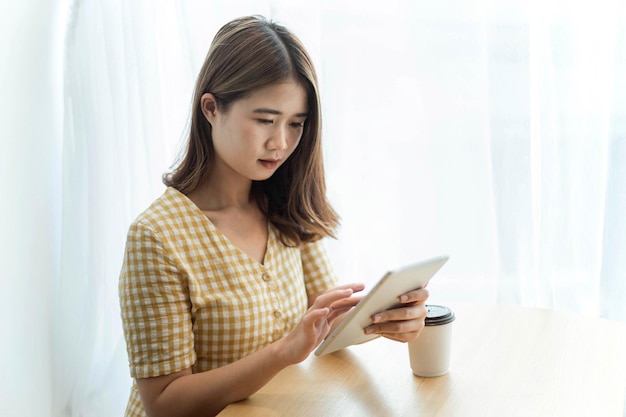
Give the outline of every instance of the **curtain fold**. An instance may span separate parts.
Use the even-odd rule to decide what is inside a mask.
[[[0,18],[0,165],[0,262],[2,269],[0,282],[0,416],[49,416],[54,393],[50,382],[53,376],[50,348],[54,334],[51,329],[51,318],[54,308],[50,295],[59,279],[60,228],[59,224],[62,208],[58,198],[61,192],[61,168],[60,153],[62,138],[62,34],[62,9],[58,0],[2,3]]]
[[[598,294],[598,288],[609,282],[620,282],[619,275],[608,276],[607,266],[615,262],[611,240],[606,241],[606,234],[624,227],[623,216],[615,215],[612,206],[622,199],[626,189],[612,186],[619,169],[615,164],[616,159],[625,162],[617,147],[610,145],[618,140],[613,132],[624,116],[613,116],[615,110],[623,114],[623,107],[615,109],[613,99],[624,73],[618,71],[623,55],[617,47],[623,41],[624,9],[617,3],[602,3],[590,13],[579,7],[573,7],[566,13],[556,13],[549,8],[538,10],[515,25],[499,25],[495,31],[488,31],[495,46],[490,48],[490,133],[491,137],[500,270],[498,300],[602,315],[624,320],[622,309]],[[516,45],[521,48],[516,52],[508,48]]]
[[[626,210],[626,74],[626,26],[626,6],[622,5],[616,12],[615,41],[611,44],[613,48],[613,70],[610,106],[608,110],[609,124],[607,131],[609,137],[606,176],[605,210],[602,247],[603,251],[600,278],[599,309],[601,316],[616,319],[626,322],[626,280],[622,278],[626,275],[626,258],[623,254],[626,243],[626,220],[624,214]]]
[[[79,416],[123,415],[130,383],[116,288],[128,225],[163,189],[160,176],[170,167],[184,140],[194,82],[215,32],[224,22],[243,14],[262,14],[293,28],[310,51],[319,74],[324,122],[324,145],[329,198],[343,218],[338,240],[326,242],[336,269],[343,282],[362,281],[371,285],[388,269],[444,252],[452,258],[430,285],[432,303],[496,302],[557,309],[626,321],[626,259],[622,254],[626,238],[626,3],[609,0],[561,8],[558,1],[464,1],[420,2],[401,0],[384,3],[322,0],[301,5],[290,1],[167,1],[75,0],[69,5],[60,0],[47,5],[68,17],[67,31],[62,23],[45,43],[62,65],[48,65],[47,54],[33,65],[26,59],[19,68],[31,70],[11,91],[21,117],[6,117],[14,103],[0,97],[10,133],[2,136],[2,178],[22,178],[2,187],[15,204],[3,208],[3,253],[10,253],[9,276],[29,275],[15,283],[3,281],[2,294],[16,293],[19,300],[0,303],[3,317],[16,315],[18,320],[2,323],[3,334],[18,334],[16,345],[1,348],[1,358],[29,355],[13,363],[3,359],[0,380],[0,415],[18,415],[20,396],[7,403],[8,372],[29,361],[42,371],[36,387],[45,401],[28,415]],[[48,93],[44,101],[56,110],[45,114],[33,104],[35,94],[21,96],[33,86]],[[16,22],[35,13],[35,6],[14,12]],[[45,266],[34,266],[31,248],[44,255]],[[26,36],[7,20],[0,30]],[[34,220],[14,222],[23,206]],[[35,41],[40,42],[53,30],[44,26]],[[44,124],[57,126],[49,139]],[[34,285],[42,290],[33,299],[29,289]],[[33,334],[26,330],[29,321],[37,322]],[[55,72],[65,68],[63,83]],[[18,306],[36,303],[31,310]]]

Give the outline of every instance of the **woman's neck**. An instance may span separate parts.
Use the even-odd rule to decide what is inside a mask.
[[[249,207],[252,202],[250,196],[250,192],[252,184],[251,180],[227,180],[221,179],[217,176],[209,176],[198,185],[188,196],[201,210],[210,211],[218,211],[229,208],[244,208]]]

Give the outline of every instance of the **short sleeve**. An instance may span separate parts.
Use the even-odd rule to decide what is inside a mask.
[[[306,290],[307,294],[314,294],[320,292],[337,285],[338,280],[333,270],[332,266],[322,239],[316,241],[303,244],[301,253]]]
[[[196,360],[192,327],[190,298],[184,277],[174,260],[167,252],[160,236],[146,224],[136,222],[131,225],[128,233],[124,258],[119,284],[119,293],[123,328],[126,342],[131,376],[138,378],[144,378],[170,374],[190,367]]]

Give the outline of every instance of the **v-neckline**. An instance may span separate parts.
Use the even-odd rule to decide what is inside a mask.
[[[232,242],[211,220],[205,213],[198,209],[208,224],[212,232],[217,234],[222,241],[229,247],[234,250],[254,264],[263,267],[267,266],[270,257],[269,257],[273,234],[269,222],[267,222],[267,239],[265,243],[266,247],[262,262],[260,262],[254,258],[249,254],[237,245]]]
[[[262,267],[266,267],[270,259],[271,249],[274,237],[273,230],[269,221],[267,221],[267,238],[265,243],[266,247],[262,262],[260,262],[255,259],[249,254],[241,248],[233,243],[211,220],[189,197],[174,188],[175,192],[176,191],[192,206],[196,216],[201,216],[203,220],[210,230],[218,235],[221,240],[230,248],[238,253],[254,264]]]

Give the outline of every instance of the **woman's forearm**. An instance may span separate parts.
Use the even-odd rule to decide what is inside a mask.
[[[282,339],[250,355],[223,367],[204,372],[193,374],[188,370],[164,377],[138,379],[137,383],[146,414],[150,417],[214,416],[229,404],[246,398],[257,391],[279,372],[291,364],[282,353]]]

